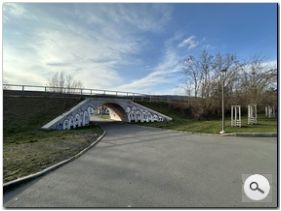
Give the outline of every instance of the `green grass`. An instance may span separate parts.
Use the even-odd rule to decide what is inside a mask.
[[[34,98],[30,97],[20,98],[14,98],[4,97],[4,116],[3,161],[3,166],[4,183],[36,172],[48,167],[48,166],[66,159],[76,154],[89,145],[102,133],[102,129],[98,126],[92,125],[88,127],[66,131],[45,131],[40,129],[43,125],[54,118],[77,104],[81,100],[75,99],[45,98]]]
[[[25,97],[3,97],[3,130],[4,138],[12,134],[22,132],[36,130],[42,127],[43,125],[69,109],[76,105],[81,101],[80,99],[66,98],[47,98]]]
[[[96,116],[102,119],[110,119],[110,115],[108,114],[104,114],[100,115],[98,115]]]
[[[140,103],[173,118],[173,120],[168,122],[160,122],[144,123],[140,123],[143,125],[160,128],[167,129],[171,129],[181,131],[185,131],[201,133],[209,133],[218,134],[221,130],[221,119],[207,120],[197,120],[183,117],[181,113],[169,107],[168,103],[148,103],[138,102]],[[230,126],[230,117],[225,119],[225,132],[229,133],[260,132],[277,132],[277,122],[276,118],[266,118],[262,115],[258,115],[258,124],[254,125],[247,125],[247,117],[242,117],[242,127],[240,128]]]

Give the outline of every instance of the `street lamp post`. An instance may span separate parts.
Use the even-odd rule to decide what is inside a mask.
[[[224,134],[225,133],[224,128],[225,124],[224,115],[224,86],[225,74],[227,70],[228,69],[223,69],[221,70],[222,80],[222,128],[220,132],[220,134]]]

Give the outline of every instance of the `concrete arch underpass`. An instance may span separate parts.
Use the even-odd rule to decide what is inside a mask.
[[[109,111],[110,119],[118,121],[121,121],[128,122],[128,118],[126,112],[119,104],[115,103],[106,103],[102,105],[106,107],[107,107]]]
[[[109,112],[110,118],[117,121],[130,122],[144,122],[167,121],[172,120],[172,118],[146,107],[127,99],[111,98],[105,98],[97,97],[95,98],[88,98],[81,102],[77,105],[51,121],[42,127],[42,129],[49,129],[64,130],[79,127],[85,126],[89,124],[92,116],[96,114],[99,107],[104,106],[108,108]]]

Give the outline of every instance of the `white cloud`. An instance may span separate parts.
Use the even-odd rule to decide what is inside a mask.
[[[41,85],[46,84],[49,78],[56,72],[62,72],[73,75],[77,79],[82,81],[85,87],[94,88],[102,88],[111,87],[122,82],[122,80],[114,66],[116,65],[116,60],[121,59],[122,47],[118,52],[118,46],[111,45],[110,50],[105,46],[107,40],[94,44],[89,40],[82,39],[71,34],[62,33],[54,31],[50,31],[47,33],[38,33],[38,41],[32,44],[32,49],[37,53],[27,52],[23,54],[16,48],[12,45],[8,44],[4,44],[4,78],[10,83],[23,83]],[[102,58],[104,61],[100,62]]]
[[[262,63],[262,66],[266,68],[272,69],[277,68],[277,61],[276,60],[272,60],[270,61],[266,61]]]
[[[145,31],[157,31],[162,30],[164,25],[171,19],[171,9],[165,5],[161,4],[113,4],[97,4],[93,6],[89,6],[89,10],[84,11],[84,13],[78,15],[82,17],[86,17],[88,23],[99,24],[106,22],[114,25],[118,25],[118,27],[122,27],[127,26],[137,29]],[[105,17],[101,18],[101,14],[107,14]],[[78,4],[77,8],[79,9],[80,7]]]
[[[134,80],[129,83],[118,87],[118,90],[127,90],[132,91],[134,90],[140,93],[153,94],[177,94],[182,95],[184,92],[182,81],[182,64],[181,62],[185,55],[181,55],[179,50],[177,47],[178,40],[182,37],[182,33],[176,31],[173,36],[168,39],[164,42],[164,53],[158,64],[150,68],[152,71],[145,76],[139,79]]]
[[[181,42],[178,44],[179,49],[180,48],[184,47],[188,47],[188,49],[191,49],[197,47],[199,43],[200,42],[196,41],[196,37],[193,35],[185,39]]]
[[[26,12],[26,11],[22,5],[23,4],[13,3],[4,3],[3,6],[3,10],[4,14],[10,14],[16,16],[20,16]]]
[[[26,26],[27,34],[24,30],[22,34],[19,38],[15,44],[15,38],[5,36],[3,43],[3,76],[9,83],[45,85],[50,77],[58,71],[73,75],[77,79],[82,81],[84,86],[88,88],[115,89],[119,85],[124,83],[124,78],[119,72],[122,66],[139,61],[136,55],[140,52],[145,41],[140,34],[144,31],[154,31],[160,30],[169,18],[169,11],[164,8],[144,8],[128,10],[123,6],[115,7],[108,7],[103,5],[99,6],[89,4],[89,8],[83,4],[75,4],[70,10],[59,7],[50,8],[55,11],[49,11],[44,7],[37,6],[27,7],[21,12],[17,5],[11,7],[19,9],[12,12],[19,15],[25,13],[21,24]],[[32,14],[32,24],[38,24],[36,27],[32,28],[27,27],[31,20],[28,14]]]
[[[139,92],[150,92],[154,87],[154,90],[157,90],[157,86],[160,91],[163,87],[162,86],[166,84],[166,85],[171,84],[178,78],[179,73],[181,70],[181,64],[179,63],[180,57],[178,56],[176,51],[172,49],[166,49],[165,55],[164,56],[159,64],[155,66],[149,74],[142,78],[137,80],[135,80],[128,84],[123,85],[117,88],[120,90],[139,90]]]
[[[266,61],[262,61],[259,63],[258,61],[257,64],[252,64],[250,63],[244,66],[244,70],[249,73],[252,72],[252,67],[255,67],[255,70],[261,73],[261,72],[265,72],[271,69],[273,69],[277,68],[277,61],[275,60],[270,60]]]

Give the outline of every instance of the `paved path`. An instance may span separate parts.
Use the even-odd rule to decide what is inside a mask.
[[[276,206],[276,183],[277,149],[276,138],[260,138],[224,137],[213,135],[198,135],[174,131],[149,128],[126,124],[105,124],[107,134],[101,142],[78,159],[36,180],[4,194],[4,207],[11,207],[175,207],[182,206],[186,207],[219,206],[225,207],[232,206]],[[273,175],[272,203],[258,202],[242,202],[242,173],[246,174],[263,173],[269,173]]]

